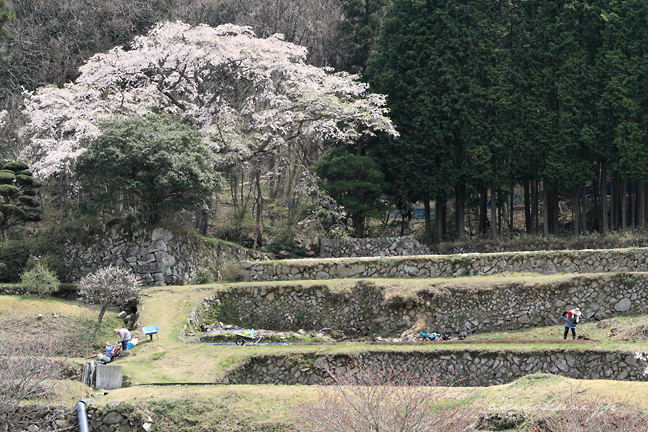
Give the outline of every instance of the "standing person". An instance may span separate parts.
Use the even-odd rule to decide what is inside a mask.
[[[125,352],[127,348],[127,344],[131,339],[131,335],[129,331],[125,328],[121,328],[123,329],[114,329],[113,332],[114,334],[119,335],[120,339],[119,339],[118,343],[121,343],[123,352],[124,350]]]
[[[572,339],[576,339],[576,328],[577,324],[579,324],[581,316],[581,311],[577,306],[575,309],[569,310],[563,312],[562,317],[565,321],[564,339],[567,339],[570,328],[572,332]]]

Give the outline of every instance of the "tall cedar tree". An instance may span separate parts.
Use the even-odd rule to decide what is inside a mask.
[[[318,182],[319,186],[344,207],[347,216],[351,218],[355,236],[359,238],[363,237],[366,217],[381,217],[387,206],[379,199],[384,186],[383,174],[376,163],[370,156],[353,154],[342,148],[336,148],[325,151],[320,160],[313,168],[321,180]]]
[[[411,200],[445,199],[449,190],[453,188],[456,201],[456,236],[463,239],[465,222],[465,199],[468,182],[483,174],[491,154],[487,146],[492,134],[489,118],[492,114],[491,100],[487,96],[490,68],[493,56],[493,29],[489,20],[489,6],[477,1],[395,0],[387,12],[376,54],[370,59],[367,71],[368,79],[374,90],[388,94],[388,105],[402,138],[392,146],[392,160],[408,185]]]

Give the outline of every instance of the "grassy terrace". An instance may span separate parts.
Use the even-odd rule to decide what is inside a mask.
[[[219,381],[228,371],[252,356],[260,355],[341,354],[354,354],[367,351],[430,352],[439,351],[458,352],[466,350],[476,350],[494,352],[525,352],[558,350],[645,351],[645,344],[641,342],[627,342],[608,337],[610,328],[598,329],[595,322],[585,324],[580,327],[593,338],[602,341],[597,344],[553,344],[541,343],[547,339],[559,339],[562,335],[563,326],[538,327],[525,330],[478,334],[470,336],[469,340],[484,340],[485,344],[441,343],[407,344],[377,344],[358,342],[347,342],[330,345],[256,346],[217,346],[181,343],[178,337],[191,311],[208,295],[234,287],[267,286],[275,285],[326,286],[332,291],[342,291],[352,288],[358,280],[339,280],[322,281],[262,282],[248,283],[143,288],[140,315],[142,325],[160,325],[159,339],[147,340],[143,338],[131,355],[119,360],[126,374],[138,383],[204,382],[211,383]],[[106,314],[106,322],[99,333],[89,332],[97,313],[96,308],[69,301],[37,298],[30,296],[0,296],[0,327],[6,336],[19,332],[21,326],[28,325],[36,331],[58,330],[68,325],[80,345],[77,350],[79,357],[96,352],[102,341],[114,339],[109,329],[119,325],[112,312]],[[385,287],[387,294],[406,296],[423,289],[432,289],[445,286],[460,289],[483,289],[509,283],[553,283],[571,278],[596,275],[558,275],[511,274],[477,277],[408,280],[394,279],[374,279],[376,283]],[[624,317],[611,319],[611,327],[624,327],[641,321],[644,317]],[[535,343],[513,344],[487,341],[487,340],[539,340]],[[42,321],[36,320],[37,314],[43,314]]]
[[[595,344],[546,344],[542,340],[559,338],[563,332],[560,326],[542,327],[519,331],[488,333],[470,336],[470,340],[483,340],[486,344],[436,343],[409,345],[353,342],[330,345],[258,346],[214,346],[181,343],[178,337],[191,311],[206,297],[214,293],[236,287],[271,286],[275,285],[326,286],[333,292],[351,289],[358,279],[321,281],[272,282],[154,287],[143,288],[140,312],[142,325],[160,325],[159,340],[144,340],[126,357],[118,360],[125,373],[138,383],[216,383],[231,370],[252,357],[261,355],[352,354],[369,351],[420,352],[440,352],[485,351],[498,353],[571,350],[582,351],[646,351],[644,340],[628,342],[609,337],[610,329],[635,325],[648,317],[627,317],[610,319],[610,328],[597,328],[596,323],[585,323],[582,328],[601,343]],[[103,405],[116,400],[137,405],[139,411],[154,418],[160,430],[202,430],[189,428],[183,429],[188,423],[225,431],[254,430],[251,425],[262,430],[283,430],[293,416],[295,403],[318,397],[312,386],[227,385],[155,386],[144,385],[112,391],[106,396],[100,396],[77,381],[60,387],[70,405],[82,398],[94,395],[96,403]],[[474,388],[457,387],[445,390],[462,405],[475,411],[492,410],[512,410],[525,412],[531,417],[552,414],[551,407],[560,404],[565,395],[574,394],[616,402],[634,401],[648,410],[648,384],[635,382],[573,380],[568,378],[539,374],[528,376],[506,385]],[[78,364],[82,363],[81,357],[96,351],[102,340],[114,340],[109,330],[118,325],[114,312],[108,312],[101,330],[96,333],[91,331],[98,312],[96,308],[70,301],[37,298],[32,296],[0,296],[0,326],[3,337],[15,337],[26,328],[30,331],[57,331],[64,338],[71,337],[77,341]],[[372,281],[399,295],[443,287],[462,289],[487,289],[510,283],[540,284],[561,282],[571,278],[597,275],[576,275],[505,274],[485,277],[426,279],[376,279]],[[524,340],[532,343],[489,343],[492,339],[512,341]],[[64,334],[63,327],[69,327],[71,333]]]
[[[552,256],[561,257],[565,256],[585,259],[595,254],[599,254],[607,252],[625,254],[629,256],[633,256],[640,251],[644,251],[648,248],[636,247],[628,247],[624,248],[604,249],[583,249],[543,250],[500,252],[474,253],[448,254],[434,255],[396,256],[368,257],[313,258],[305,258],[261,261],[257,264],[269,265],[267,264],[294,266],[315,266],[319,264],[345,264],[367,262],[380,261],[384,262],[389,261],[401,262],[416,261],[420,259],[434,261],[457,260],[493,257],[498,258],[508,258],[508,260],[514,260],[519,257],[548,256]]]
[[[140,322],[145,325],[159,324],[160,328],[159,340],[145,341],[140,344],[130,357],[119,360],[128,374],[138,383],[169,382],[216,382],[231,369],[249,357],[258,355],[341,354],[352,354],[369,351],[396,351],[400,352],[443,351],[459,352],[469,350],[496,352],[512,351],[523,352],[559,350],[645,351],[645,344],[624,342],[605,337],[610,329],[596,329],[596,323],[585,324],[582,328],[597,338],[601,337],[601,344],[553,344],[541,343],[542,339],[556,339],[562,336],[562,327],[558,326],[534,328],[525,331],[489,333],[476,335],[470,339],[503,339],[520,340],[537,339],[538,343],[515,344],[499,343],[485,344],[433,343],[412,345],[398,344],[389,345],[356,342],[331,345],[249,346],[242,347],[185,344],[178,341],[178,336],[189,314],[202,299],[214,292],[227,289],[233,286],[250,286],[255,284],[220,284],[212,286],[181,286],[143,289]],[[495,286],[500,282],[525,281],[532,282],[561,280],[561,276],[504,275],[487,277]],[[342,290],[354,285],[356,280],[323,281],[276,282],[276,284],[293,284],[305,286],[325,284],[333,290]],[[635,324],[641,317],[614,318],[614,327]],[[416,281],[412,286],[406,283],[401,288],[414,291],[431,285],[432,280]],[[400,279],[393,284],[400,285]],[[459,279],[450,279],[456,283]]]
[[[416,296],[417,292],[424,290],[434,293],[442,289],[471,290],[479,291],[498,287],[510,284],[537,285],[548,284],[554,284],[571,280],[575,278],[590,277],[596,278],[610,275],[610,273],[551,274],[547,275],[535,273],[502,273],[486,276],[428,278],[412,279],[390,278],[359,278],[315,280],[243,282],[239,283],[225,283],[206,286],[199,286],[215,291],[226,291],[230,289],[235,289],[261,287],[298,286],[307,288],[324,286],[334,293],[349,291],[361,280],[373,283],[384,288],[386,300],[397,295],[405,299]],[[630,274],[643,275],[648,275],[648,272],[633,272]]]
[[[105,404],[116,401],[139,404],[143,413],[161,420],[159,415],[154,416],[156,409],[164,408],[167,418],[180,418],[185,421],[202,423],[211,430],[239,430],[232,423],[236,419],[250,419],[258,427],[272,428],[287,424],[294,418],[294,407],[297,401],[303,402],[317,397],[314,388],[306,386],[272,386],[262,385],[252,386],[243,385],[239,386],[190,386],[159,387],[143,386],[113,391],[99,402]],[[487,411],[512,411],[523,412],[531,419],[553,414],[553,410],[561,406],[565,399],[574,394],[588,398],[596,398],[607,402],[626,403],[631,402],[648,410],[648,386],[642,383],[631,383],[599,380],[585,381],[540,374],[528,376],[509,384],[484,388],[469,388],[465,387],[441,389],[450,397],[463,406],[476,412]]]

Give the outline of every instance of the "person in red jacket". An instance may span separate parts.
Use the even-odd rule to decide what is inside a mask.
[[[575,330],[577,325],[580,321],[581,316],[581,312],[578,307],[571,310],[563,311],[562,317],[565,321],[564,339],[567,339],[570,328],[572,332],[572,339],[576,339],[576,334]]]

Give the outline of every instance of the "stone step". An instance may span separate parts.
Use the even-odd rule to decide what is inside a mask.
[[[480,254],[442,255],[430,255],[399,257],[383,257],[287,260],[283,261],[261,261],[257,262],[241,261],[242,279],[248,281],[295,280],[305,279],[320,280],[339,278],[378,278],[382,277],[401,278],[430,278],[492,275],[509,272],[533,272],[543,274],[574,273],[626,272],[648,271],[648,248],[626,248],[628,249],[547,251]]]

